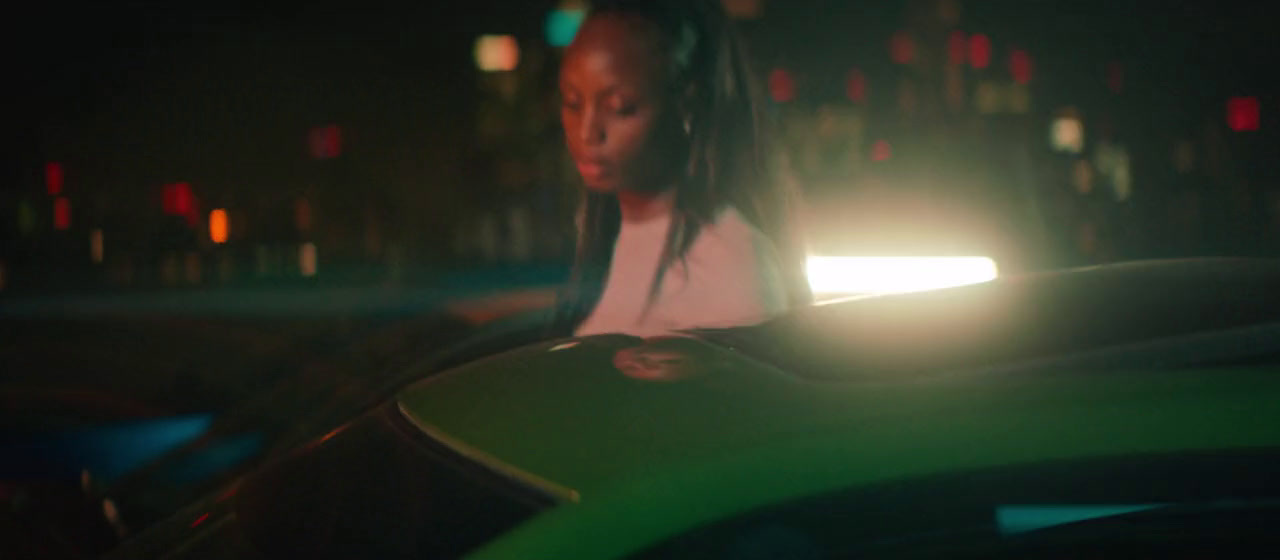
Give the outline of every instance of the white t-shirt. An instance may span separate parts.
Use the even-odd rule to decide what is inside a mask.
[[[615,246],[611,265],[600,301],[575,333],[579,336],[608,333],[620,333],[643,337],[658,336],[680,329],[733,327],[759,323],[785,310],[787,303],[780,262],[769,240],[734,209],[729,208],[720,212],[714,223],[703,227],[683,260],[677,259],[665,273],[661,290],[646,314],[649,290],[660,259],[671,219],[669,215],[643,222],[623,222]]]

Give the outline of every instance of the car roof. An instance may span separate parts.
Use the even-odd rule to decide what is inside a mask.
[[[929,292],[878,297],[811,307],[758,326],[699,332],[700,336],[809,379],[841,381],[884,378],[892,379],[1029,362],[1158,340],[1280,323],[1280,260],[1224,259],[1149,261],[1083,268],[1003,278],[987,283]]]
[[[1280,377],[1272,368],[1204,367],[1153,371],[1147,366],[1101,371],[1065,366],[1035,375],[928,377],[908,368],[903,382],[839,383],[798,374],[728,346],[692,337],[670,344],[614,335],[545,342],[495,356],[423,381],[403,391],[396,401],[407,419],[490,467],[580,502],[542,515],[484,553],[538,550],[552,555],[556,535],[565,540],[590,528],[601,538],[581,538],[577,544],[607,557],[691,526],[768,503],[886,480],[1033,461],[1115,455],[1280,445]],[[1159,265],[1144,272],[1128,266],[1024,280],[1031,285],[1067,281],[1063,289],[1114,293],[1113,302],[1132,302],[1160,311],[1141,283],[1175,269]],[[679,351],[694,374],[674,380],[658,381],[627,376],[614,365],[620,351],[656,345],[665,351]],[[1224,281],[1238,289],[1200,293],[1185,286],[1174,290],[1188,297],[1242,301],[1256,283],[1273,278],[1274,267],[1246,265],[1242,281]],[[1206,319],[1217,330],[1266,323],[1273,316],[1232,307],[1230,314]],[[1202,290],[1232,273],[1209,267],[1189,267]],[[872,300],[800,313],[835,314],[856,312]],[[1125,312],[1099,305],[1073,310],[1085,314]],[[1152,336],[1192,332],[1181,327],[1152,329]],[[1012,282],[1032,295],[1051,293]],[[1200,308],[1161,314],[1160,320]]]

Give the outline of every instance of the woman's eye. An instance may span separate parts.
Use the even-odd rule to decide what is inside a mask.
[[[638,109],[638,104],[633,102],[614,99],[609,105],[609,106],[613,113],[622,116],[627,116],[635,114]]]

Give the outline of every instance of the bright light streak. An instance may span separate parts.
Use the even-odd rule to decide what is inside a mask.
[[[814,294],[886,294],[924,291],[985,282],[995,279],[998,275],[996,263],[992,259],[984,257],[848,257],[810,256],[807,261],[807,278]]]

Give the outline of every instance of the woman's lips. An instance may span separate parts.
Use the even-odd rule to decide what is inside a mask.
[[[590,178],[599,177],[605,173],[606,167],[604,164],[596,162],[577,162],[577,168],[580,174],[585,178]]]

